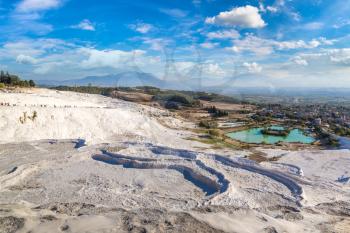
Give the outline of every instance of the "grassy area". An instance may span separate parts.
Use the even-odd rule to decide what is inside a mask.
[[[196,129],[192,129],[192,131],[196,133],[201,134],[201,136],[193,138],[194,137],[188,138],[188,140],[197,141],[205,144],[209,144],[212,145],[212,148],[215,149],[229,148],[234,149],[240,149],[249,148],[249,146],[240,143],[232,140],[226,137],[224,132],[218,129],[209,129],[200,128]]]
[[[234,149],[238,149],[240,148],[236,146],[227,142],[226,142],[221,138],[215,138],[211,137],[205,138],[199,138],[189,137],[191,138],[187,138],[187,140],[195,141],[206,144],[212,145],[211,147],[214,149],[218,149],[229,148]]]

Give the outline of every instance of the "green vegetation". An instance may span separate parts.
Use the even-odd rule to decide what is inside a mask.
[[[332,129],[336,135],[348,137],[350,136],[350,129],[348,128],[343,127],[338,125],[338,126],[333,127]]]
[[[35,87],[35,82],[32,80],[26,81],[28,80],[22,80],[16,75],[9,74],[8,72],[0,71],[0,88],[3,88],[7,86],[11,86],[28,87]]]
[[[216,138],[210,137],[208,138],[187,138],[187,140],[195,141],[206,144],[212,145],[212,148],[215,149],[229,148],[233,149],[237,149],[239,147],[234,145],[233,145],[225,141],[221,138]]]
[[[190,91],[178,91],[180,92],[187,95],[192,97],[193,99],[206,101],[217,102],[221,102],[235,104],[244,104],[248,103],[248,102],[240,100],[237,98],[230,96],[223,95],[214,93],[210,93],[201,91],[200,92]]]
[[[267,116],[263,116],[258,113],[256,115],[255,113],[252,117],[251,115],[252,120],[253,120],[258,123],[267,122],[271,121],[271,117]]]
[[[156,95],[160,93],[161,91],[161,89],[156,87],[148,86],[143,86],[141,87],[136,87],[136,89],[146,94],[152,95]]]
[[[38,116],[37,112],[35,110],[32,114],[32,116],[28,116],[27,112],[23,112],[23,115],[19,117],[19,121],[23,124],[26,123],[27,119],[32,120],[30,121],[35,121],[35,120]]]
[[[144,87],[138,87],[134,88],[128,87],[107,87],[85,86],[77,86],[73,87],[67,86],[59,86],[57,87],[53,87],[52,89],[63,91],[72,91],[82,93],[95,94],[99,94],[107,96],[112,96],[113,91],[136,92],[153,95],[152,100],[158,102],[168,109],[178,109],[182,106],[191,107],[199,105],[199,101],[192,98],[192,97],[177,91],[167,90],[162,90],[158,88],[146,86]]]
[[[68,86],[59,86],[51,88],[52,89],[63,91],[69,91],[83,93],[94,94],[98,94],[108,96],[115,90],[120,90],[120,88],[107,88],[103,87],[87,86],[76,86],[72,87]]]
[[[211,121],[203,120],[201,121],[200,121],[198,125],[199,125],[199,127],[210,129],[216,128],[218,127],[218,123],[215,121]]]
[[[33,121],[38,117],[37,113],[38,112],[34,111],[31,117],[27,117]]]
[[[72,91],[84,93],[95,94],[109,95],[112,91],[139,92],[146,94],[152,95],[156,101],[161,101],[165,102],[170,101],[177,103],[181,105],[190,107],[199,105],[199,100],[210,101],[214,102],[237,103],[243,103],[243,102],[233,97],[213,93],[201,92],[189,91],[165,90],[150,86],[128,87],[107,87],[85,86],[77,86],[73,87],[67,86],[59,86],[51,88],[53,89],[65,91]]]
[[[265,128],[261,130],[261,133],[265,135],[278,136],[287,137],[289,135],[290,131],[291,130],[286,129],[282,130],[278,130],[270,128]]]
[[[315,131],[318,136],[318,138],[322,140],[324,145],[332,147],[338,147],[340,144],[338,139],[333,136],[329,133],[325,131],[320,127],[315,127]]]
[[[164,107],[167,109],[174,110],[178,110],[180,109],[180,105],[178,103],[171,101],[167,101],[166,103],[165,101]]]
[[[169,109],[178,109],[181,107],[192,107],[199,106],[199,101],[195,100],[190,96],[174,91],[169,92],[167,93],[159,93],[154,96],[153,95],[153,100],[158,102],[162,104],[165,107]]]
[[[210,107],[206,109],[208,112],[209,113],[214,117],[221,117],[228,116],[228,112],[223,110],[218,109],[214,106]]]
[[[213,101],[223,101],[227,103],[241,103],[238,100],[231,97],[215,94],[203,92],[182,91],[168,90],[164,90],[154,87],[147,86],[135,87],[107,87],[85,86],[76,86],[72,87],[68,86],[59,86],[57,87],[53,87],[52,89],[64,91],[71,91],[83,93],[95,94],[99,94],[107,96],[111,96],[112,92],[114,91],[135,92],[147,94],[153,96],[152,100],[158,102],[165,107],[169,109],[178,109],[182,107],[200,107],[200,100]],[[226,111],[219,110],[215,110],[215,114],[218,117],[227,115]]]
[[[339,147],[340,145],[339,140],[338,140],[334,138],[330,138],[328,141],[328,145],[331,147]]]
[[[133,89],[133,90],[156,96],[157,95],[176,94],[180,94],[189,98],[193,100],[199,100],[216,102],[235,103],[243,103],[243,102],[234,97],[227,96],[218,94],[205,92],[201,91],[196,91],[166,90],[160,89],[155,87],[147,86],[138,86],[140,87],[130,88]]]
[[[220,130],[216,129],[211,129],[208,131],[209,135],[210,135],[214,137],[220,137],[221,135],[221,134]]]

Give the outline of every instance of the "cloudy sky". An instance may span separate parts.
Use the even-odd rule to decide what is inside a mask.
[[[350,87],[350,0],[246,0],[139,0],[135,1],[125,0],[0,0],[0,68],[28,79],[64,80],[80,78],[90,75],[112,74],[124,71],[132,71],[149,72],[162,79],[180,80],[193,79],[200,79],[208,85],[219,83],[236,86],[329,87]]]

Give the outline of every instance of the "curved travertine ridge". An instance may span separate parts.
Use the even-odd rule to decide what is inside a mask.
[[[106,151],[102,151],[102,154],[93,155],[92,158],[96,160],[104,162],[115,165],[121,165],[125,168],[148,169],[170,169],[175,170],[183,174],[184,178],[192,183],[198,187],[209,196],[219,192],[225,192],[229,183],[224,177],[221,173],[214,171],[214,169],[210,169],[198,160],[196,162],[197,166],[199,163],[201,169],[205,168],[204,169],[217,177],[217,181],[214,180],[202,174],[196,169],[192,168],[188,165],[181,165],[187,160],[171,160],[173,159],[159,161],[156,159],[142,158],[138,157],[126,156],[118,154],[111,153]]]
[[[126,168],[151,169],[173,169],[182,173],[186,179],[192,182],[192,183],[200,188],[209,196],[215,193],[222,193],[226,191],[229,185],[229,181],[225,178],[223,174],[213,168],[207,166],[200,160],[199,160],[196,152],[180,149],[174,149],[162,146],[157,146],[149,144],[148,147],[154,153],[158,155],[169,155],[179,157],[179,160],[164,159],[161,161],[167,161],[167,163],[159,163],[157,159],[140,157],[127,156],[119,154],[111,153],[105,150],[102,150],[103,155],[94,155],[93,159],[112,164],[121,165]],[[297,182],[290,177],[277,171],[267,169],[259,166],[254,163],[244,163],[236,162],[226,157],[220,155],[213,154],[209,155],[206,155],[226,166],[242,169],[265,176],[282,184],[288,188],[296,199],[297,199],[298,205],[303,198],[303,189]],[[198,174],[188,167],[176,165],[170,165],[176,162],[178,163],[185,160],[194,161],[198,167],[215,176],[218,181],[213,181],[206,177]]]
[[[286,186],[297,199],[299,201],[303,199],[302,194],[303,194],[303,190],[301,186],[295,181],[291,178],[277,171],[273,171],[260,167],[254,165],[242,164],[234,161],[230,159],[223,156],[217,155],[212,155],[214,159],[218,161],[227,166],[230,166],[236,168],[242,169],[262,175],[266,176]]]
[[[242,169],[262,175],[266,176],[286,186],[291,192],[298,200],[302,200],[303,189],[298,183],[291,178],[279,172],[266,169],[255,164],[250,161],[250,163],[239,163],[232,160],[224,156],[213,154],[209,156],[218,161],[224,165],[229,166],[236,168]],[[193,159],[197,158],[195,152],[184,150],[176,150],[178,149],[172,150],[171,148],[161,147],[151,147],[152,151],[159,154],[164,154],[182,157],[184,158]],[[214,169],[211,170],[215,171]]]
[[[303,193],[302,187],[295,181],[290,177],[279,172],[266,169],[257,165],[251,161],[248,165],[248,163],[242,163],[236,162],[226,157],[219,155],[213,154],[209,156],[226,166],[230,166],[236,168],[242,169],[262,175],[266,176],[286,186],[297,199],[298,201],[303,199],[302,195]],[[196,159],[197,157],[196,153],[192,151],[167,148],[168,147],[160,147],[150,146],[151,151],[157,154],[162,154],[175,156],[190,159]],[[211,170],[215,171],[214,169]]]
[[[267,168],[276,169],[282,170],[287,172],[293,175],[296,175],[302,177],[304,176],[303,170],[299,167],[295,165],[286,163],[276,162],[272,162],[270,163],[263,163],[263,166],[266,166]]]

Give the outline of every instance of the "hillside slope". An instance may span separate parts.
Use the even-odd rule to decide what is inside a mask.
[[[144,140],[163,141],[166,137],[168,131],[170,138],[173,132],[166,128],[157,121],[158,117],[166,118],[167,112],[145,106],[135,104],[97,95],[82,94],[78,93],[53,91],[44,89],[37,89],[21,93],[0,93],[0,100],[1,107],[0,118],[0,129],[2,133],[0,142],[17,142],[44,139],[84,139],[89,143],[93,143],[110,141],[119,136],[127,137],[128,136],[139,137]],[[181,123],[172,117],[168,124],[179,124]]]

